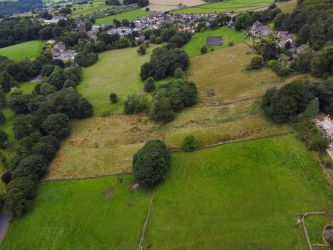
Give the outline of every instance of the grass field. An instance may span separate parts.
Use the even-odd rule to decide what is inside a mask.
[[[171,172],[164,183],[156,190],[144,243],[144,249],[217,249],[258,249],[306,249],[302,231],[297,222],[297,216],[306,211],[326,210],[332,212],[332,195],[318,165],[310,152],[306,150],[303,144],[291,135],[244,142],[234,143],[190,153],[173,153]],[[117,177],[107,177],[88,180],[53,182],[42,183],[33,211],[26,216],[12,223],[2,249],[136,249],[149,203],[150,192],[127,190],[131,180],[131,176],[125,176],[122,183],[118,184]],[[309,222],[312,237],[317,237],[323,223],[322,219]],[[112,193],[112,197],[104,197],[108,190]]]
[[[188,8],[186,8],[174,11],[173,13],[205,13],[226,12],[230,12],[234,13],[246,11],[251,10],[256,10],[268,7],[272,2],[273,4],[273,0],[227,0],[225,1],[207,4],[202,5]]]
[[[201,5],[205,3],[203,0],[167,0],[169,1],[161,0],[151,0],[148,2],[150,2],[149,6],[148,6],[151,11],[169,11],[178,8],[180,3],[184,6],[190,7],[191,6]]]
[[[292,13],[295,8],[296,8],[297,4],[297,0],[290,0],[290,1],[278,3],[278,7],[282,10],[283,13]]]
[[[1,249],[121,249],[135,249],[141,233],[143,223],[147,210],[150,199],[150,193],[142,191],[131,191],[127,189],[132,179],[130,176],[124,176],[122,184],[118,184],[117,177],[109,177],[98,179],[78,181],[54,182],[41,184],[37,199],[32,213],[12,223],[6,238]],[[19,239],[16,235],[20,235]]]
[[[147,16],[151,14],[151,12],[147,11],[146,11],[143,9],[137,9],[130,11],[121,13],[114,15],[106,17],[96,19],[96,24],[99,25],[103,24],[104,23],[112,23],[114,19],[121,20],[125,19],[129,20],[133,20],[139,17]]]
[[[114,8],[112,7],[114,6],[106,5],[104,0],[96,0],[91,3],[85,4],[74,4],[72,10],[72,15],[75,17],[82,15],[87,15],[99,10]]]
[[[303,144],[292,135],[241,143],[237,143],[191,153],[178,153],[173,155],[173,162],[170,177],[156,192],[145,241],[146,248],[157,249],[222,249],[234,250],[241,249],[306,249],[303,232],[296,222],[297,215],[306,211],[326,210],[331,212],[333,207],[331,191],[311,153],[306,150]]]
[[[137,48],[130,48],[107,51],[99,55],[99,61],[94,65],[83,70],[83,80],[78,87],[78,91],[92,103],[94,107],[95,115],[101,115],[106,112],[122,112],[123,108],[123,104],[129,93],[143,92],[143,84],[139,76],[141,65],[149,60],[151,52],[155,46],[151,46],[148,50],[148,53],[144,56],[139,56],[137,53]],[[115,104],[111,105],[109,98],[110,92],[114,92],[119,96],[119,101]]]
[[[174,121],[164,125],[155,124],[145,115],[130,116],[120,115],[113,115],[106,117],[96,117],[72,123],[72,134],[64,143],[51,165],[48,178],[53,179],[68,177],[89,176],[130,171],[132,156],[147,140],[156,138],[165,140],[168,145],[174,147],[179,147],[185,136],[194,135],[202,146],[203,145],[245,138],[254,138],[289,131],[290,127],[275,125],[265,119],[261,112],[259,99],[247,99],[253,97],[260,97],[266,89],[274,86],[278,87],[300,76],[285,80],[277,77],[274,72],[267,69],[256,71],[248,71],[244,69],[251,59],[250,49],[243,43],[212,52],[205,55],[191,58],[192,65],[189,71],[189,78],[196,82],[199,91],[200,101],[195,107],[189,108],[179,113]],[[92,102],[95,108],[97,115],[102,113],[103,107],[117,111],[122,111],[122,105],[112,108],[108,98],[109,92],[117,89],[116,93],[120,94],[121,99],[125,98],[128,94],[143,90],[138,78],[139,64],[131,63],[135,60],[143,60],[136,55],[135,49],[107,51],[97,64],[84,70],[84,81],[79,86],[79,91]],[[119,63],[113,67],[113,62],[119,62],[121,57],[125,64]],[[133,68],[130,73],[127,68]]]
[[[18,61],[25,59],[33,59],[38,55],[39,55],[42,50],[42,49],[45,44],[45,42],[41,41],[27,41],[29,42],[25,42],[0,49],[0,55],[5,56],[13,60]]]
[[[183,48],[187,53],[190,57],[201,55],[200,50],[202,46],[206,45],[206,38],[210,36],[222,36],[223,38],[223,45],[221,46],[208,46],[208,52],[212,49],[216,50],[228,46],[229,42],[233,42],[235,46],[236,45],[245,40],[246,36],[244,33],[235,31],[234,29],[231,29],[227,27],[222,27],[217,29],[211,30],[207,30],[203,32],[195,33],[192,37],[191,41],[184,46]]]

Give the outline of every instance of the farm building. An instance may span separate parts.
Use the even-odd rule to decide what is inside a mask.
[[[254,22],[256,23],[253,23],[252,27],[250,28],[249,32],[252,36],[256,36],[267,35],[273,32],[270,28],[258,21]]]
[[[206,45],[209,46],[219,46],[223,45],[223,40],[222,36],[215,36],[213,37],[207,37],[206,41]]]

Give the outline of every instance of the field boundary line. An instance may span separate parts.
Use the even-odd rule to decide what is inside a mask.
[[[280,133],[257,137],[253,138],[241,139],[225,141],[212,144],[204,145],[206,146],[201,146],[191,151],[192,152],[210,148],[212,148],[228,144],[243,142],[253,141],[257,140],[282,136],[296,133],[293,131],[287,131],[289,132],[284,132]],[[97,175],[93,176],[73,177],[69,177],[50,179],[44,179],[40,181],[42,182],[54,182],[82,180],[94,179],[113,176],[120,176],[130,174],[132,173],[129,171],[124,171],[120,173],[116,173]],[[179,147],[168,147],[171,153],[181,152],[185,152]]]
[[[154,197],[155,193],[155,189],[154,189],[150,200],[150,204],[149,205],[147,214],[145,220],[143,227],[141,236],[138,246],[138,250],[142,250],[143,248],[142,244],[143,244],[145,234],[149,219],[151,211],[152,204]]]

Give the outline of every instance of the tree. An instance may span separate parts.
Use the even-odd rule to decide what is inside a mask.
[[[56,136],[54,137],[60,138],[64,138],[68,136],[69,135],[69,131],[68,124],[69,120],[68,116],[62,113],[57,113],[59,114],[50,114],[45,120],[42,125],[43,130],[49,135]]]
[[[251,64],[250,62],[251,69],[260,69],[263,65],[263,57],[260,55],[254,55],[251,59]]]
[[[13,85],[12,78],[10,74],[9,74],[5,71],[0,73],[0,86],[4,92],[8,93]]]
[[[201,54],[206,54],[208,50],[206,46],[202,46],[200,50]]]
[[[153,92],[155,89],[155,82],[154,78],[150,77],[146,79],[144,83],[144,91],[149,92]]]
[[[54,86],[59,90],[63,88],[64,82],[65,82],[64,71],[62,68],[58,68],[58,67],[54,69],[54,70],[51,74],[48,79],[48,83]]]
[[[181,68],[177,68],[174,73],[175,78],[176,78],[180,79],[185,77],[185,73],[184,72]]]
[[[11,216],[15,217],[19,217],[23,215],[31,207],[32,201],[36,194],[36,190],[37,186],[35,182],[29,177],[21,177],[14,179],[7,185],[5,199],[5,205],[6,209],[10,212]]]
[[[314,99],[310,101],[305,110],[303,114],[306,117],[315,117],[319,112],[319,100],[317,96],[315,99],[314,97]]]
[[[19,93],[16,94],[15,92],[11,94],[10,94],[8,102],[8,107],[17,114],[24,114],[29,113],[29,109],[28,105],[32,97],[31,95],[26,95]]]
[[[113,104],[118,102],[118,97],[116,93],[111,92],[109,98],[111,103]]]
[[[328,147],[330,142],[329,139],[324,136],[319,132],[316,132],[312,137],[309,142],[309,149],[315,151],[321,152],[325,152]]]
[[[124,109],[125,114],[129,115],[132,114],[140,113],[144,112],[148,110],[148,101],[145,95],[141,94],[133,94],[128,96],[126,102],[125,100]]]
[[[138,6],[139,7],[141,8],[149,5],[149,0],[138,0],[138,4],[137,2]]]
[[[158,185],[164,179],[168,172],[170,168],[170,153],[165,144],[161,141],[157,140],[153,140],[146,143],[143,148],[136,153],[133,158],[133,172],[136,182],[145,187],[152,187]]]
[[[242,13],[236,16],[235,21],[235,29],[239,31],[239,30],[243,29],[247,29],[254,21],[251,15],[247,12],[243,13]]]
[[[12,176],[11,172],[7,171],[3,173],[1,177],[1,180],[6,184],[7,184],[11,181],[12,177]]]
[[[5,143],[6,143],[8,139],[8,135],[1,129],[0,130],[0,149],[4,149],[5,147]]]
[[[145,55],[146,53],[146,49],[145,45],[140,45],[138,49],[137,50],[138,54],[141,55]]]
[[[46,143],[51,145],[57,150],[59,148],[60,144],[59,139],[55,138],[57,137],[51,136],[43,136],[39,139],[39,143]]]
[[[38,127],[38,120],[33,115],[29,114],[20,114],[22,115],[18,115],[14,118],[13,125],[13,130],[15,138],[19,140],[39,130]]]
[[[40,155],[41,155],[47,158],[49,161],[52,160],[56,152],[56,148],[52,145],[48,143],[39,142],[35,144],[32,149],[33,154]]]
[[[169,98],[164,96],[163,96],[160,98],[155,100],[154,103],[152,113],[151,115],[152,119],[158,122],[166,123],[173,120],[175,116],[175,113],[173,109]]]
[[[183,151],[187,152],[195,150],[198,146],[198,142],[197,141],[193,135],[190,135],[185,137],[183,142],[182,143],[181,147]]]
[[[14,171],[13,174],[13,178],[15,179],[19,177],[24,177],[22,176],[30,177],[35,180],[40,179],[45,176],[46,172],[47,174],[48,161],[46,157],[42,155],[41,155],[34,154],[22,159],[18,166]]]

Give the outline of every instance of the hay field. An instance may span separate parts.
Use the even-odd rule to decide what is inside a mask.
[[[150,0],[149,9],[152,11],[159,11],[163,12],[164,11],[169,11],[181,7],[179,6],[186,7],[184,6],[188,7],[200,5],[205,4],[206,2],[202,0]]]
[[[104,23],[112,23],[114,19],[121,20],[125,19],[129,20],[133,20],[137,18],[150,15],[152,13],[149,11],[144,10],[146,9],[136,9],[134,10],[133,10],[121,13],[114,15],[109,16],[96,19],[96,22],[94,22],[98,25],[100,25]]]
[[[72,134],[64,143],[50,167],[50,172],[47,178],[54,179],[68,177],[78,177],[127,172],[131,169],[132,156],[148,139],[163,139],[170,147],[179,147],[185,136],[194,135],[198,140],[200,145],[204,145],[246,138],[260,137],[290,131],[288,126],[275,125],[265,119],[260,108],[260,97],[269,88],[274,86],[279,87],[286,83],[295,79],[308,77],[301,75],[284,80],[277,77],[275,73],[266,68],[258,71],[246,71],[245,66],[249,63],[252,53],[246,44],[242,43],[232,47],[228,47],[205,55],[192,58],[192,65],[189,71],[189,78],[197,83],[200,99],[198,104],[179,113],[175,120],[165,125],[156,124],[150,121],[148,117],[144,115],[127,116],[123,115],[113,115],[106,117],[96,117],[72,123]],[[107,97],[108,91],[104,90],[100,92]],[[130,91],[137,91],[129,86],[126,93]],[[127,78],[138,77],[128,73]],[[98,87],[98,80],[92,82]]]
[[[2,48],[0,48],[0,54],[1,56],[5,56],[15,61],[19,61],[25,59],[33,59],[41,53],[42,49],[46,42],[37,40],[35,41],[31,41],[25,42],[10,46]]]

